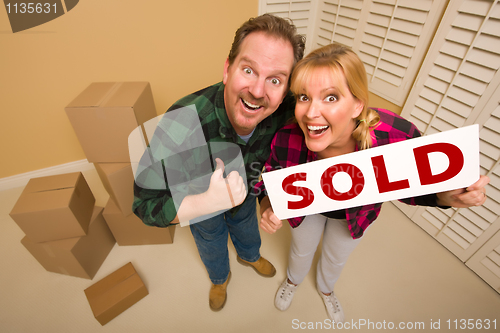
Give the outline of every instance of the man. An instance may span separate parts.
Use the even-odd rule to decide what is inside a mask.
[[[224,66],[223,81],[187,96],[175,103],[169,111],[192,105],[196,108],[205,139],[208,144],[221,142],[239,146],[243,159],[247,178],[246,187],[242,177],[235,171],[223,178],[224,166],[221,160],[216,159],[217,167],[210,179],[210,184],[206,192],[184,196],[179,206],[175,203],[168,184],[161,190],[149,189],[136,180],[133,212],[148,225],[162,227],[182,221],[187,221],[231,208],[224,212],[190,225],[200,256],[208,272],[212,285],[209,295],[209,306],[214,311],[222,310],[226,300],[226,288],[230,278],[230,272],[227,242],[229,234],[236,250],[238,263],[253,267],[261,276],[272,277],[276,271],[272,264],[259,255],[261,242],[256,213],[256,199],[252,192],[251,182],[257,179],[270,152],[270,143],[276,131],[284,125],[293,115],[295,102],[289,91],[289,77],[296,62],[303,57],[306,38],[297,34],[296,28],[285,19],[266,14],[246,21],[236,32],[232,47]],[[158,176],[158,171],[140,175],[146,182]],[[167,157],[161,167],[168,169],[170,163]],[[158,130],[154,136],[169,135]],[[164,139],[160,148],[164,151],[167,144]],[[207,162],[198,161],[191,164],[198,166]],[[184,140],[178,136],[174,140]],[[185,139],[189,140],[187,132]]]

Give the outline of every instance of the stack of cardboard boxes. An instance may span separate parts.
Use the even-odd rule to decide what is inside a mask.
[[[93,83],[78,96],[66,107],[66,111],[89,162],[93,163],[104,186],[110,196],[105,208],[95,206],[95,199],[83,175],[79,172],[31,179],[25,188],[10,214],[26,235],[21,242],[42,265],[48,271],[92,279],[115,244],[123,245],[168,244],[173,242],[175,227],[157,228],[146,226],[132,211],[134,177],[130,160],[128,144],[129,134],[148,120],[157,117],[149,82],[124,82],[119,83]],[[148,294],[146,287],[130,262],[85,290],[91,308],[97,320],[103,325],[108,322]]]
[[[103,215],[117,242],[121,245],[168,244],[173,242],[175,226],[164,228],[156,228],[145,225],[132,211],[134,177],[129,155],[128,140],[130,133],[149,120],[157,116],[149,82],[107,82],[105,83],[93,83],[78,96],[66,107],[66,111],[88,160],[93,163],[104,186],[111,197],[104,210]]]
[[[23,191],[10,214],[13,219],[27,235],[20,241],[47,271],[59,273],[89,279],[93,278],[115,244],[115,240],[103,217],[103,208],[94,206],[95,199],[84,177],[80,172],[31,179]]]

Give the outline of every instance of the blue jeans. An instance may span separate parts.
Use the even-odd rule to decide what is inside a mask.
[[[256,262],[260,257],[260,250],[261,242],[256,211],[256,197],[252,195],[248,195],[236,215],[232,217],[229,211],[200,222],[190,225],[191,230],[201,258],[208,272],[209,277],[213,284],[221,284],[225,282],[230,272],[228,249],[228,234],[229,234],[237,253],[241,259],[250,262]]]

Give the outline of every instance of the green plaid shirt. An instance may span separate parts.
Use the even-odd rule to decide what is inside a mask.
[[[289,92],[278,109],[271,115],[258,124],[250,140],[246,144],[236,133],[227,116],[224,103],[224,84],[220,82],[216,84],[184,97],[171,106],[167,112],[184,107],[195,106],[202,128],[205,141],[210,144],[218,142],[227,142],[238,146],[244,161],[249,195],[253,195],[253,187],[259,180],[263,165],[270,155],[270,144],[277,130],[281,128],[294,115],[295,100]],[[170,189],[175,184],[166,184],[164,174],[164,169],[168,169],[173,172],[177,172],[179,181],[186,180],[186,174],[193,178],[201,175],[198,170],[206,170],[207,164],[214,160],[201,150],[193,149],[180,153],[173,153],[169,147],[169,141],[181,142],[190,135],[190,129],[183,126],[170,126],[168,131],[164,131],[154,148],[152,143],[150,144],[155,153],[161,150],[162,165],[144,170],[136,175],[136,181],[134,185],[134,194],[133,211],[145,224],[160,227],[166,227],[176,217],[177,213]],[[145,187],[137,184],[158,184],[163,182],[166,185]],[[229,212],[234,215],[239,208],[238,205]],[[214,169],[211,164],[210,173]],[[160,131],[156,130],[155,135]]]

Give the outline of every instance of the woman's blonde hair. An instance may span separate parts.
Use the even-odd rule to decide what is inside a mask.
[[[311,78],[315,69],[322,68],[326,68],[330,69],[333,76],[340,80],[344,76],[350,92],[355,98],[363,103],[363,110],[356,119],[357,125],[351,136],[357,141],[359,150],[370,148],[372,144],[371,132],[377,126],[380,119],[379,114],[374,110],[368,108],[368,86],[367,77],[364,65],[357,55],[349,48],[336,43],[317,49],[298,62],[292,74],[291,81],[291,91],[298,97],[304,91],[304,87]]]

